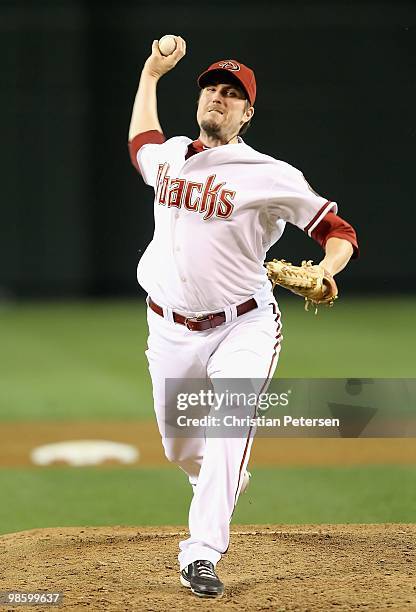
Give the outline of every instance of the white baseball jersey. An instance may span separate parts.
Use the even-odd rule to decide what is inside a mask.
[[[137,152],[137,161],[144,181],[155,190],[154,206],[155,228],[153,239],[139,262],[137,276],[139,283],[156,302],[185,314],[219,311],[228,306],[241,303],[260,291],[268,281],[263,264],[267,251],[282,235],[287,221],[303,230],[308,226],[309,235],[329,211],[337,212],[337,204],[318,195],[311,189],[300,171],[288,164],[256,151],[241,140],[236,144],[220,146],[205,150],[185,159],[191,139],[181,136],[172,138],[161,144],[145,144]]]

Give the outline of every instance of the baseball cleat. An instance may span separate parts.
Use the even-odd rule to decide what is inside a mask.
[[[190,588],[193,593],[200,597],[221,597],[224,592],[224,586],[216,574],[214,566],[209,560],[197,560],[189,565],[180,572],[180,581],[183,586]]]
[[[181,584],[187,588],[189,588],[191,587],[188,572],[188,567],[181,571],[180,574],[180,580]]]

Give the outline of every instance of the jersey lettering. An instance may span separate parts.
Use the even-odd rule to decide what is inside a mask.
[[[196,197],[192,203],[192,194],[193,190],[195,190],[202,194],[202,187],[203,187],[202,183],[197,183],[189,181],[187,187],[184,202],[184,207],[189,210],[193,211],[197,211],[200,203],[200,197]]]
[[[167,174],[169,170],[169,163],[159,165],[156,183],[156,200],[159,204],[179,208],[183,207],[190,211],[204,213],[203,220],[207,220],[214,215],[221,219],[225,219],[230,217],[234,209],[233,201],[237,192],[223,188],[226,183],[222,182],[215,183],[216,176],[215,174],[208,176],[204,183],[195,182],[177,178],[173,179]]]
[[[236,192],[229,190],[222,190],[220,194],[220,200],[217,209],[216,215],[220,218],[228,218],[231,214],[233,210],[234,206],[230,200],[234,199]]]
[[[204,190],[201,203],[200,212],[207,212],[203,218],[205,220],[211,217],[214,213],[217,202],[219,190],[225,185],[225,182],[212,186],[215,180],[216,176],[215,174],[210,176],[205,180]]]
[[[169,165],[170,164],[166,163],[159,166],[157,177],[157,181],[156,186],[157,184],[156,196],[160,204],[166,204],[166,193],[168,185],[170,179],[166,175],[169,169]]]
[[[175,207],[180,208],[182,203],[181,202],[186,181],[182,179],[177,179],[172,181],[170,187],[169,194],[168,207]]]

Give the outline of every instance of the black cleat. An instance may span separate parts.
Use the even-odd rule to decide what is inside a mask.
[[[214,564],[207,560],[198,560],[188,565],[180,574],[180,580],[182,585],[191,589],[192,592],[198,596],[203,597],[221,597],[224,592],[224,586],[215,572]]]

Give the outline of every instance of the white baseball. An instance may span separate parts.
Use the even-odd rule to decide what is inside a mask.
[[[171,54],[175,51],[177,45],[176,42],[174,35],[168,34],[169,35],[165,35],[158,41],[159,49],[162,55],[167,56]]]

